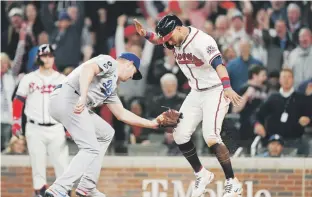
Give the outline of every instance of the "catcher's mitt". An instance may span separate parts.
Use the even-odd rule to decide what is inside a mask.
[[[175,110],[171,109],[168,110],[159,115],[156,119],[158,123],[160,128],[167,128],[171,127],[175,128],[179,122],[180,120],[178,119],[182,118],[181,119],[183,118],[183,114]]]

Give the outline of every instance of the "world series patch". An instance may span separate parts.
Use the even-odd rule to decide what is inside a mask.
[[[216,50],[217,52],[217,48],[213,46],[208,46],[207,49],[207,53],[210,55],[214,53]]]

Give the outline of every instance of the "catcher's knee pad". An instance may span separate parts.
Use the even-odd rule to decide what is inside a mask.
[[[207,143],[208,147],[214,146],[213,145],[218,143],[222,143],[222,140],[220,136],[218,135],[205,134],[205,131],[203,134],[205,142]]]
[[[191,134],[187,132],[182,132],[179,130],[178,130],[173,133],[173,137],[176,143],[178,144],[182,144],[186,143],[190,141],[191,137],[192,134]]]

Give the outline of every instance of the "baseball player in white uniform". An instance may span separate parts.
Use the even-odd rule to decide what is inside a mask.
[[[58,197],[56,196],[66,197],[67,191],[72,189],[73,183],[81,177],[80,181],[76,190],[76,194],[81,197],[104,197],[105,195],[97,190],[96,186],[100,173],[102,161],[106,151],[114,135],[114,130],[110,125],[97,115],[91,112],[88,108],[106,104],[115,116],[120,120],[131,125],[155,129],[159,127],[156,120],[151,121],[140,117],[125,109],[123,106],[116,93],[116,89],[119,82],[124,82],[130,79],[136,80],[140,80],[142,76],[139,70],[140,64],[140,59],[135,55],[131,53],[122,53],[116,60],[107,55],[99,55],[84,63],[75,69],[66,79],[63,83],[56,87],[50,98],[50,113],[53,118],[62,123],[69,132],[79,149],[78,153],[72,160],[69,166],[62,176],[60,176],[46,192],[44,197]]]
[[[27,117],[26,130],[26,135],[27,145],[31,161],[33,184],[36,196],[43,196],[46,189],[47,182],[46,177],[46,172],[47,154],[49,155],[55,170],[56,177],[59,177],[63,172],[68,163],[68,148],[65,134],[64,127],[50,116],[48,111],[49,97],[55,86],[65,79],[65,76],[54,70],[53,67],[54,61],[53,50],[50,45],[44,44],[39,47],[37,54],[37,64],[40,65],[39,69],[24,76],[20,82],[13,104],[13,118],[14,122],[12,128],[13,135],[18,136],[22,135],[21,126],[21,122],[22,110],[25,102],[25,113]]]
[[[222,56],[214,39],[205,33],[193,27],[189,27],[183,26],[181,20],[174,15],[167,15],[160,20],[156,27],[156,33],[146,31],[136,19],[134,20],[136,27],[138,33],[154,44],[162,44],[173,51],[177,62],[180,68],[188,79],[192,89],[182,105],[180,111],[184,116],[173,133],[174,140],[178,144],[179,148],[194,170],[196,177],[195,186],[192,193],[192,197],[200,197],[205,191],[206,186],[213,180],[214,174],[203,167],[197,155],[196,149],[193,143],[190,139],[198,124],[203,120],[203,136],[207,144],[216,156],[223,169],[226,178],[223,197],[241,196],[242,186],[234,175],[231,164],[229,151],[222,141],[220,134],[223,120],[228,110],[230,100],[234,105],[238,105],[240,101],[240,96],[233,91],[230,85],[230,80],[226,69],[222,62]]]

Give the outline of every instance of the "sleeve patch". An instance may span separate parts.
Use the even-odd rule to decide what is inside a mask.
[[[207,52],[210,56],[211,55],[218,50],[216,47],[212,46],[208,46],[207,48]]]

